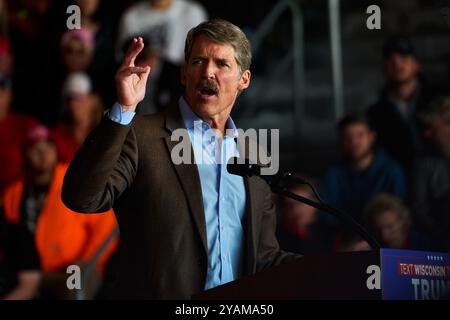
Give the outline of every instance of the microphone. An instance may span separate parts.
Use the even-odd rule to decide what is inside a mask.
[[[351,216],[335,208],[330,206],[323,202],[313,186],[305,180],[289,173],[278,172],[273,175],[265,175],[260,173],[263,166],[256,164],[249,163],[248,159],[234,157],[230,159],[227,165],[227,171],[231,174],[247,177],[258,176],[267,182],[273,192],[277,193],[295,200],[299,201],[323,211],[327,212],[342,220],[354,228],[356,232],[364,238],[371,246],[375,250],[379,250],[380,246],[377,240],[362,226]],[[293,193],[285,186],[287,182],[292,182],[290,181],[300,184],[305,184],[309,186],[318,200],[318,202],[312,200]]]
[[[310,184],[301,178],[294,176],[290,173],[286,173],[278,171],[275,175],[265,175],[260,172],[266,166],[252,163],[251,164],[247,158],[231,157],[227,165],[227,171],[231,174],[238,175],[243,177],[247,176],[250,177],[254,176],[258,176],[264,180],[271,186],[274,182],[279,182],[283,180],[293,180],[297,183],[304,184]]]
[[[249,176],[250,177],[255,175],[260,177],[261,173],[261,166],[257,164],[253,164],[249,163],[248,159],[241,158],[237,157],[231,157],[227,165],[227,171],[231,174],[237,175],[245,177],[245,176]]]

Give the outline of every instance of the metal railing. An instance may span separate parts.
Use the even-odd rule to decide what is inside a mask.
[[[342,55],[341,29],[340,26],[340,0],[328,0],[329,16],[330,24],[329,22],[330,34],[331,50],[332,70],[333,88],[334,110],[334,118],[336,122],[343,116],[344,112],[343,76]]]
[[[292,48],[282,58],[278,60],[274,72],[270,74],[262,86],[256,88],[257,92],[252,92],[252,97],[263,97],[271,90],[270,85],[277,82],[280,77],[285,73],[289,71],[289,67],[292,61],[293,84],[292,82],[293,96],[293,134],[297,137],[301,136],[304,131],[304,124],[307,121],[304,108],[305,104],[305,65],[304,58],[305,54],[304,27],[304,21],[301,9],[295,1],[291,0],[283,0],[278,2],[262,22],[251,38],[252,45],[255,52],[258,52],[265,37],[270,33],[285,11],[289,10],[292,15]],[[332,73],[333,118],[336,122],[344,113],[344,92],[342,57],[342,49],[340,19],[340,0],[328,0],[328,10]],[[248,103],[246,113],[254,115],[259,106],[255,103]]]
[[[257,52],[263,40],[273,28],[283,13],[288,9],[292,15],[292,49],[284,57],[279,60],[278,65],[267,83],[272,83],[271,80],[277,79],[280,75],[283,72],[288,68],[291,61],[293,62],[293,78],[294,116],[294,128],[300,128],[304,112],[303,107],[305,83],[304,82],[304,46],[303,19],[301,11],[296,2],[292,0],[283,0],[278,2],[270,12],[264,19],[257,30],[251,38],[251,42],[253,47],[253,51]],[[254,112],[257,106],[253,105],[246,111]],[[270,88],[261,88],[262,93]]]

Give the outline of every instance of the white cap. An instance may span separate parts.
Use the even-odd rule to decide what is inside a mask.
[[[65,95],[76,94],[88,94],[91,92],[92,84],[91,86],[91,81],[88,75],[84,73],[71,73],[67,78],[64,84],[63,92]]]

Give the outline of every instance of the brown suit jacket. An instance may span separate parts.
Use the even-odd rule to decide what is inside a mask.
[[[201,292],[204,288],[207,270],[207,243],[205,219],[199,173],[195,164],[175,165],[171,160],[171,151],[178,142],[170,140],[173,130],[185,127],[178,106],[157,114],[143,117],[137,114],[129,125],[118,124],[105,117],[99,126],[92,132],[74,158],[65,177],[62,194],[63,201],[71,209],[78,212],[101,212],[113,207],[117,217],[121,235],[117,281],[114,286],[115,298],[174,299],[189,299],[193,294]],[[270,189],[266,183],[258,177],[245,178],[247,199],[244,223],[244,274],[250,274],[277,264],[283,260],[290,260],[299,256],[280,251],[275,235],[276,219]]]

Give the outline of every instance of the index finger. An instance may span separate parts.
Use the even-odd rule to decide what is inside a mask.
[[[129,47],[125,56],[123,64],[125,66],[134,66],[134,62],[139,53],[141,52],[144,47],[143,41],[142,37],[137,38],[139,39],[133,38],[133,41]]]

